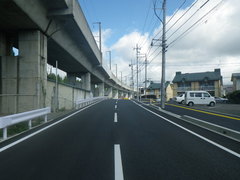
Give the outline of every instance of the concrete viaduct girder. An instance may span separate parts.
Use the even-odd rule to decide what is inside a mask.
[[[32,105],[32,108],[39,108],[45,105],[42,102],[35,103],[38,101],[44,101],[44,92],[46,88],[46,73],[42,71],[47,68],[45,62],[55,66],[56,59],[58,62],[59,68],[71,76],[81,77],[86,79],[90,82],[85,82],[85,87],[87,90],[91,90],[91,84],[98,84],[101,89],[113,89],[130,94],[131,90],[128,86],[123,85],[113,74],[108,68],[102,65],[102,55],[98,48],[79,4],[77,0],[36,0],[32,1],[26,0],[0,0],[0,54],[1,62],[7,63],[6,65],[11,67],[10,60],[17,63],[13,64],[14,69],[20,66],[20,70],[24,61],[28,62],[30,58],[40,59],[31,65],[37,67],[38,66],[43,68],[39,71],[39,75],[35,83],[31,76],[25,77],[25,81],[31,81],[30,86],[38,84],[37,86],[42,87],[42,92],[36,92],[33,90],[37,97],[33,100],[36,105]],[[3,94],[3,75],[8,83],[13,79],[19,79],[20,76],[16,74],[12,78],[6,77],[12,75],[1,74],[0,89],[0,94]],[[19,57],[12,57],[11,50],[12,47],[20,48]],[[25,42],[35,40],[34,45],[35,49],[33,49]],[[19,93],[19,87],[22,84],[17,82],[15,93]],[[26,58],[27,50],[29,50],[30,54],[35,54]],[[99,91],[98,95],[106,95],[106,93]],[[22,43],[24,38],[28,40]],[[9,88],[5,88],[6,93]],[[89,77],[89,73],[91,78],[84,78]],[[1,64],[0,68],[3,68]]]

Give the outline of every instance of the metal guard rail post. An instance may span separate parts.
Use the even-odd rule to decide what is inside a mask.
[[[7,138],[7,127],[11,126],[12,125],[17,124],[21,122],[28,121],[28,126],[30,130],[32,127],[32,119],[42,116],[44,116],[44,121],[47,122],[47,113],[48,115],[51,111],[51,108],[49,107],[45,108],[44,108],[31,111],[15,114],[7,116],[1,117],[0,118],[0,129],[3,129],[3,139],[6,140]]]
[[[76,109],[82,108],[89,105],[101,100],[107,99],[109,97],[103,97],[105,96],[101,97],[96,97],[85,99],[77,100],[76,103]]]

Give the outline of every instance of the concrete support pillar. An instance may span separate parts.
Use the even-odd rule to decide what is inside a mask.
[[[89,73],[87,73],[81,76],[83,89],[88,90],[86,91],[91,91],[91,74]]]
[[[67,79],[68,83],[72,85],[73,86],[72,89],[72,101],[71,99],[72,103],[72,108],[74,108],[75,104],[75,100],[74,87],[76,84],[76,76],[75,75],[71,73],[67,73]]]
[[[118,91],[118,98],[122,98],[123,96],[123,92],[122,91]]]
[[[5,56],[6,56],[6,35],[5,34],[0,32],[0,57]]]
[[[89,73],[87,73],[81,76],[82,83],[82,87],[85,91],[84,97],[85,99],[91,97],[92,95],[91,91],[90,93],[91,89],[91,74]]]
[[[131,99],[133,98],[133,92],[129,92],[128,94],[128,98]]]
[[[108,96],[109,98],[113,98],[113,91],[112,87],[107,87],[109,88],[105,88],[105,96]]]
[[[105,92],[104,94],[104,83],[99,83],[98,86],[98,96],[101,96],[99,97],[104,96]]]
[[[11,41],[11,38],[9,39],[1,33],[0,38],[0,45],[1,59],[0,65],[1,71],[1,88],[0,86],[2,96],[1,105],[1,112],[5,114],[9,114],[27,111],[42,108],[46,106],[46,97],[47,75],[47,38],[41,32],[36,30],[30,31],[23,31],[18,34],[18,38],[19,56],[17,57],[12,56],[12,47],[13,43],[7,41]]]
[[[46,97],[47,75],[47,37],[37,30],[33,30],[29,31],[23,31],[19,33],[19,57],[20,55],[19,62],[19,100],[18,104],[19,108],[19,112],[28,111],[30,110],[42,108],[46,106]]]
[[[93,97],[99,96],[98,95],[97,87],[95,87],[95,85],[96,84],[91,84],[91,92]]]
[[[67,73],[67,79],[68,83],[72,85],[76,85],[76,76],[75,75],[71,73]]]
[[[17,113],[18,111],[18,104],[19,84],[18,79],[19,73],[18,68],[19,64],[19,60],[18,57],[10,56],[2,56],[1,59],[1,85],[0,108],[0,112],[5,115],[6,114],[10,114]]]
[[[113,99],[118,99],[119,97],[119,91],[116,89],[114,89],[113,92]]]

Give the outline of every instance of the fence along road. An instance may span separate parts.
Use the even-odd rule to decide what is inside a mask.
[[[144,180],[149,179],[153,180],[166,179],[237,179],[240,175],[240,162],[239,158],[240,144],[233,141],[207,131],[208,130],[201,130],[201,135],[196,131],[193,132],[193,124],[183,128],[171,122],[176,120],[158,115],[128,100],[110,100],[106,100],[91,106],[83,110],[53,126],[0,153],[0,167],[1,179],[30,179],[84,179],[93,180],[98,179],[111,180],[119,178]],[[209,142],[219,141],[219,137],[223,143],[230,145],[224,150]],[[115,171],[115,154],[117,154],[118,164],[119,169]],[[236,150],[235,155],[229,152],[232,148]],[[117,178],[115,172],[123,172]],[[117,122],[114,122],[115,113],[117,113]]]

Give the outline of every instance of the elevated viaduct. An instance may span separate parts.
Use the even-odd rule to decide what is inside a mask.
[[[103,62],[102,55],[97,45],[83,13],[77,0],[0,0],[0,98],[0,111],[4,114],[8,114],[26,111],[54,105],[53,99],[57,98],[60,102],[60,98],[67,99],[68,105],[62,103],[61,107],[66,108],[73,108],[75,100],[87,98],[93,96],[107,96],[111,98],[128,97],[132,96],[133,92],[131,88],[121,83],[113,74]],[[66,72],[68,81],[71,86],[63,87],[47,80],[47,64],[55,66],[57,60],[58,68]],[[78,76],[81,80],[81,87],[76,87],[76,79]],[[14,56],[13,47],[19,50],[18,56]],[[61,96],[59,94],[61,90]]]

